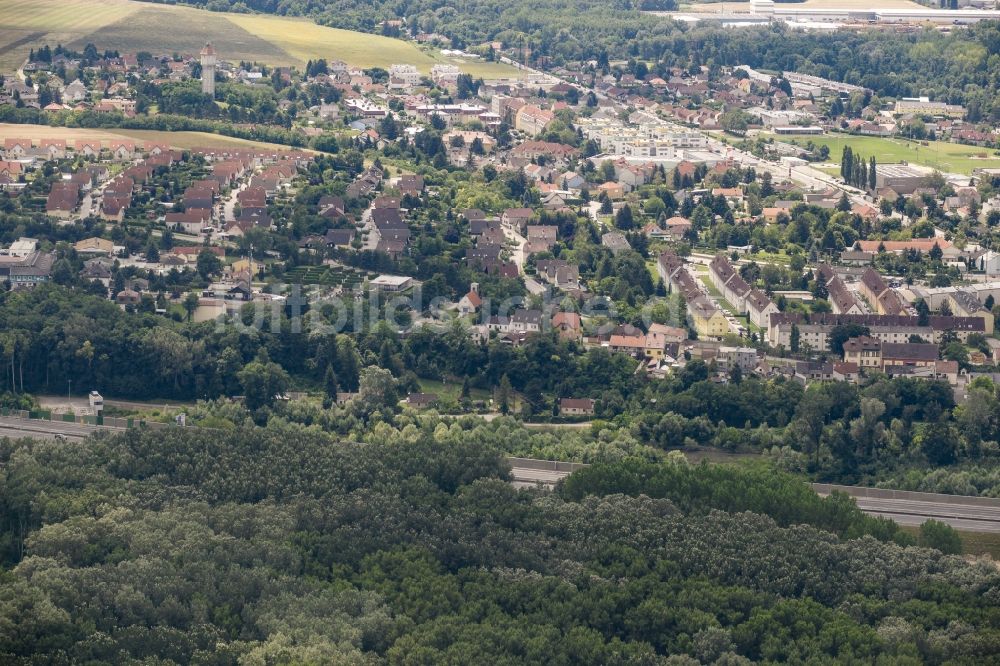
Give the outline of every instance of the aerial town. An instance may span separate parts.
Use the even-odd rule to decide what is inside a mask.
[[[833,131],[862,136],[899,136],[914,132],[987,148],[999,142],[992,128],[966,121],[963,107],[913,98],[862,107],[872,90],[792,72],[773,76],[743,65],[712,73],[674,70],[669,79],[624,73],[601,76],[589,65],[498,81],[463,81],[456,65],[435,65],[428,78],[408,63],[391,65],[378,84],[360,68],[326,62],[312,64],[313,75],[275,68],[266,80],[332,99],[311,105],[308,93],[279,100],[275,111],[295,116],[292,131],[307,139],[339,126],[351,130],[349,146],[386,151],[437,127],[443,145],[433,159],[490,173],[514,173],[524,189],[520,206],[447,209],[445,233],[426,224],[450,202],[422,174],[369,166],[329,189],[339,194],[300,196],[315,181],[313,150],[176,147],[158,141],[89,139],[68,130],[48,138],[4,138],[0,182],[18,213],[43,213],[59,226],[92,231],[61,250],[51,238],[17,238],[0,259],[0,270],[13,290],[50,280],[61,255],[71,252],[72,280],[128,309],[175,316],[182,307],[195,323],[237,317],[244,303],[284,300],[276,284],[297,283],[315,298],[352,293],[410,293],[422,287],[421,244],[441,239],[464,256],[465,271],[449,277],[436,319],[464,321],[470,338],[520,346],[534,333],[555,329],[581,351],[595,346],[632,356],[649,375],[661,377],[701,358],[726,382],[731,370],[810,381],[861,381],[868,371],[946,380],[957,392],[1000,360],[993,308],[1000,295],[1000,253],[990,249],[992,223],[1000,219],[999,168],[977,168],[970,177],[917,165],[859,160],[864,182],[834,176],[813,165],[835,161],[836,155],[783,140],[783,135],[821,137]],[[214,97],[217,79],[258,87],[265,73],[224,61],[209,43],[197,54],[176,58],[128,55],[90,59],[84,54],[35,52],[22,71],[44,82],[29,86],[15,75],[5,79],[3,101],[49,113],[112,113],[133,118],[145,105],[136,88],[189,80],[197,67],[201,93]],[[651,267],[638,292],[605,283],[606,274],[627,261]],[[523,283],[508,295],[522,297],[484,310],[481,284]],[[637,297],[662,300],[656,321],[639,322],[628,312]],[[849,350],[869,337],[888,347],[864,364]],[[851,345],[830,342],[832,331],[852,330]],[[147,243],[128,228],[141,219]],[[417,312],[408,327],[434,323]],[[593,403],[596,396],[553,396]],[[584,217],[590,239],[578,239]]]
[[[1000,204],[1000,11],[991,0],[896,2],[870,9],[851,4],[639,1],[622,8],[543,0],[531,24],[482,0],[440,8],[421,0],[405,11],[381,0],[361,9],[341,0],[277,11],[264,2],[113,3],[76,37],[44,0],[32,21],[0,18],[0,513],[0,596],[0,663],[139,663],[996,663],[1000,544]],[[157,37],[126,27],[171,18],[191,34]]]

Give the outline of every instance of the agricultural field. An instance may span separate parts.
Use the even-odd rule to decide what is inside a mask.
[[[262,148],[266,149],[289,150],[288,146],[252,141],[239,138],[201,132],[174,132],[150,130],[115,129],[111,130],[58,127],[40,125],[0,123],[0,138],[61,139],[71,141],[78,140],[112,140],[126,138],[167,144],[177,149],[229,147]]]
[[[1000,167],[1000,155],[995,151],[982,147],[963,145],[940,141],[931,141],[924,145],[919,142],[885,137],[854,136],[835,134],[817,136],[809,135],[782,135],[760,134],[764,137],[804,146],[810,141],[817,145],[827,145],[830,150],[830,160],[839,164],[840,156],[845,146],[850,146],[855,153],[867,157],[874,155],[879,163],[897,163],[903,161],[926,166],[940,171],[970,175],[975,168],[985,167],[994,168]]]
[[[338,59],[359,67],[387,67],[394,63],[409,63],[426,73],[436,63],[454,63],[472,75],[495,78],[517,76],[514,68],[501,64],[443,57],[439,52],[420,48],[410,42],[369,34],[324,27],[307,20],[272,16],[211,12],[187,7],[136,2],[129,0],[0,0],[0,71],[11,71],[22,62],[32,47],[62,44],[81,50],[89,41],[101,49],[116,49],[123,52],[148,51],[154,53],[197,53],[206,42],[212,42],[223,59],[233,61],[247,60],[272,65],[304,65],[308,59]]]
[[[0,0],[0,69],[11,69],[22,62],[32,46],[47,43],[54,46],[59,43],[67,44],[102,27],[125,19],[143,5],[119,0],[99,2],[94,0]]]

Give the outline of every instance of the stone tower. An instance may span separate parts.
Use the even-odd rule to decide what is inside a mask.
[[[214,98],[215,94],[215,73],[217,61],[216,52],[209,42],[200,52],[200,56],[202,69],[201,73],[202,89],[203,94],[209,95]]]

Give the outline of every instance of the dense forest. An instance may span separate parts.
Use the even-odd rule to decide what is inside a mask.
[[[743,664],[755,661],[984,664],[1000,653],[1000,580],[995,569],[949,555],[949,531],[931,523],[920,535],[921,548],[893,535],[889,523],[865,518],[844,498],[819,499],[793,479],[761,470],[631,462],[591,467],[556,493],[514,490],[497,449],[438,430],[424,430],[407,445],[349,444],[305,427],[274,425],[225,433],[206,430],[136,431],[73,443],[6,440],[0,446],[0,509],[4,568],[0,570],[0,663],[266,664],[484,664]]]
[[[1000,120],[1000,24],[987,21],[946,35],[932,29],[904,35],[887,31],[804,31],[790,29],[782,23],[738,30],[709,26],[691,27],[638,10],[675,8],[673,1],[618,0],[608,3],[591,0],[524,2],[477,0],[452,6],[439,0],[412,0],[401,3],[394,0],[192,0],[191,4],[217,10],[262,12],[313,17],[319,23],[336,27],[373,32],[381,20],[406,18],[408,31],[436,32],[451,37],[456,46],[473,46],[497,39],[531,63],[547,57],[553,63],[593,60],[605,66],[609,61],[635,59],[652,63],[651,71],[662,73],[668,67],[749,65],[757,68],[797,71],[869,87],[879,97],[926,95],[946,102],[966,104],[970,121]]]

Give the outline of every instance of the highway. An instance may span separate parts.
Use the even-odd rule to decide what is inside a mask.
[[[64,422],[39,420],[28,420],[9,417],[0,417],[0,436],[15,438],[30,437],[46,439],[55,439],[58,435],[68,440],[79,441],[100,429],[121,431],[121,428],[101,427]]]
[[[558,481],[580,468],[586,467],[586,464],[512,457],[508,459],[512,468],[512,483],[517,487],[540,487],[552,489]]]
[[[859,507],[868,514],[890,518],[901,525],[918,526],[928,519],[932,518],[949,524],[954,528],[965,531],[988,532],[995,533],[1000,532],[1000,508],[995,508],[902,500],[865,498],[859,497],[855,500]]]
[[[935,519],[948,524],[957,530],[975,532],[1000,533],[1000,500],[986,498],[915,493],[859,487],[833,487],[820,484],[812,484],[818,493],[825,496],[831,489],[845,492],[854,498],[859,508],[869,515],[887,517],[904,526],[918,526],[929,519]],[[513,485],[523,488],[532,487],[553,488],[558,481],[584,465],[578,464],[511,458]],[[885,497],[875,497],[871,495],[888,495]]]
[[[813,484],[814,491],[823,496],[834,490],[844,492],[854,498],[858,506],[868,514],[890,518],[901,525],[916,526],[931,518],[947,523],[958,530],[996,533],[1000,532],[1000,499],[991,498],[904,491],[824,484]]]

